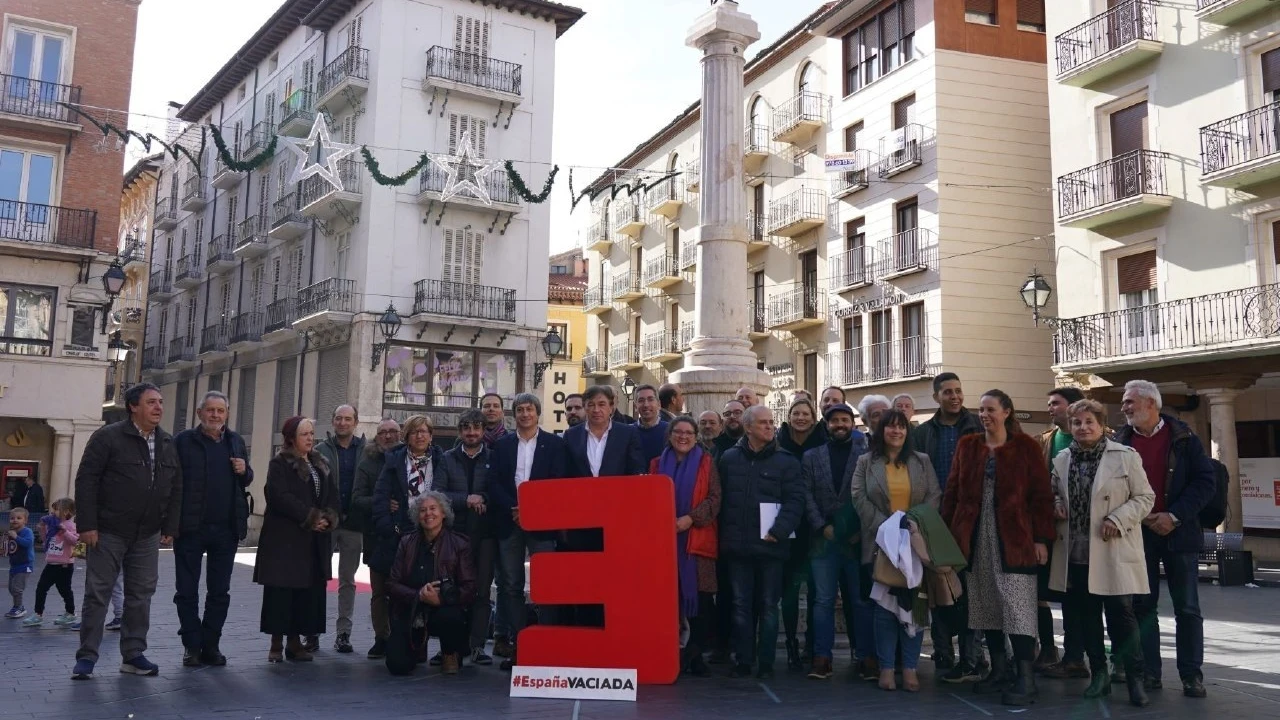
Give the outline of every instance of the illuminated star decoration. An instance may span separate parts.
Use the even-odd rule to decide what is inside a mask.
[[[468,197],[476,199],[487,207],[493,203],[484,183],[489,176],[502,169],[502,161],[486,161],[476,157],[475,150],[472,144],[470,129],[463,133],[460,143],[460,153],[457,157],[440,154],[429,154],[429,160],[447,174],[441,193],[441,201],[447,201],[456,196],[464,194]]]
[[[324,113],[317,113],[311,129],[306,138],[279,137],[286,147],[297,156],[300,162],[294,168],[290,183],[295,184],[307,178],[317,175],[321,176],[339,192],[345,189],[339,173],[339,161],[354,153],[357,149],[356,145],[332,142]],[[322,161],[312,162],[312,152],[318,145]]]

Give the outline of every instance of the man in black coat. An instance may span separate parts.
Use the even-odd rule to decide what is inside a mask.
[[[230,604],[230,584],[238,542],[247,535],[248,503],[246,491],[253,479],[246,445],[241,436],[226,427],[229,408],[227,396],[217,391],[208,391],[197,409],[200,425],[175,435],[174,443],[182,468],[184,487],[179,537],[174,546],[175,570],[175,602],[180,622],[179,632],[184,648],[183,664],[189,667],[226,665],[226,659],[218,647]],[[199,585],[202,562],[207,555],[207,588],[204,619],[199,614]]]
[[[16,506],[24,507],[28,512],[30,518],[39,519],[45,512],[45,500],[43,488],[36,480],[35,475],[28,475],[25,480],[26,492]]]
[[[747,409],[744,415],[745,434],[738,444],[722,453],[717,461],[723,496],[719,525],[719,549],[721,560],[726,563],[731,587],[733,621],[731,642],[735,657],[732,677],[747,677],[758,651],[758,678],[772,678],[778,631],[780,597],[783,589],[783,566],[790,553],[790,537],[803,520],[806,500],[799,459],[778,446],[772,410],[758,405]],[[759,622],[758,650],[756,646],[756,626]],[[766,528],[761,525],[766,519],[771,524]]]

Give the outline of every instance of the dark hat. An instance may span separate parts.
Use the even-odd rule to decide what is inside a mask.
[[[857,414],[853,408],[846,403],[839,403],[829,406],[823,414],[824,420],[829,420],[834,413],[842,412],[847,414],[852,418],[856,418]]]

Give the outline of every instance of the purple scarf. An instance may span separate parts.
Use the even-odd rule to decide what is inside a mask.
[[[659,458],[658,472],[673,478],[677,518],[690,514],[698,471],[703,455],[702,447],[695,445],[682,462],[678,461],[672,448],[665,449]],[[687,553],[687,531],[677,533],[677,566],[679,585],[680,608],[683,616],[687,618],[695,617],[698,613],[697,568],[695,558]]]
[[[491,429],[486,428],[484,432],[483,441],[486,447],[491,449],[495,443],[509,432],[504,423],[500,423]]]

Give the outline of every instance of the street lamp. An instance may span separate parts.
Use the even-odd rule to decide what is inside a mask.
[[[637,386],[634,380],[628,375],[621,384],[621,389],[625,396],[630,400]]]
[[[371,372],[376,371],[387,348],[390,340],[397,334],[402,324],[401,319],[393,304],[389,304],[388,309],[376,320],[384,342],[372,344]]]
[[[127,357],[130,348],[121,340],[121,333],[118,329],[110,335],[107,347],[107,360],[114,365],[124,362]]]
[[[1038,326],[1042,318],[1040,312],[1048,303],[1053,291],[1046,278],[1033,268],[1033,272],[1020,288],[1019,292],[1023,301],[1033,312],[1033,316]],[[1045,317],[1046,321],[1051,323],[1057,319]]]
[[[560,355],[564,347],[564,342],[556,329],[552,328],[542,340],[541,344],[547,361],[535,363],[533,380],[535,389],[539,387],[545,373],[551,367],[553,358]]]
[[[105,333],[107,329],[107,319],[115,300],[120,295],[127,278],[117,259],[106,270],[102,278],[103,287],[108,297],[108,301],[104,304],[102,313],[101,332]]]

